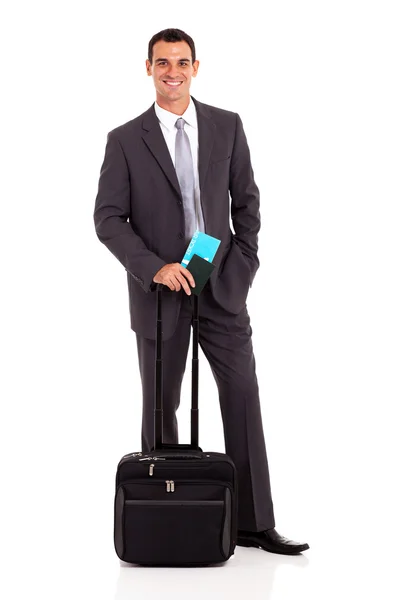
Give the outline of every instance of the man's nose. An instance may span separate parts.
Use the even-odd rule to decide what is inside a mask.
[[[167,73],[171,79],[179,78],[180,73],[178,67],[171,65],[168,70]]]

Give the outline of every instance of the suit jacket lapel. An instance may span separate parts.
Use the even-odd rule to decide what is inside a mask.
[[[142,124],[143,130],[142,137],[173,187],[177,193],[181,198],[181,192],[175,169],[167,146],[157,118],[153,104],[144,115]],[[192,97],[197,112],[199,153],[198,160],[200,193],[202,191],[209,164],[212,149],[214,141],[216,127],[206,106]]]
[[[196,107],[198,125],[199,147],[199,162],[198,166],[199,170],[199,180],[200,192],[202,191],[209,164],[212,149],[214,142],[215,132],[216,128],[215,124],[211,118],[209,111],[205,105],[197,100],[192,95],[192,99]]]
[[[142,124],[143,130],[142,137],[173,187],[177,194],[181,197],[181,192],[175,169],[158,120],[154,108],[154,103],[144,115]]]

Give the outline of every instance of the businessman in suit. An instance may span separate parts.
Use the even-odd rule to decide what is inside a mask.
[[[254,180],[247,141],[239,115],[198,101],[189,92],[192,78],[197,75],[199,66],[192,38],[180,29],[166,29],[153,36],[149,43],[146,65],[147,75],[152,77],[156,91],[156,102],[141,115],[109,132],[100,177],[94,212],[96,235],[125,267],[129,292],[131,325],[136,336],[143,395],[142,420],[142,450],[149,453],[153,443],[153,432],[156,286],[162,284],[170,289],[163,296],[163,442],[178,443],[177,411],[190,339],[194,278],[180,263],[193,233],[198,229],[222,241],[213,260],[216,266],[199,298],[199,343],[209,363],[218,388],[226,451],[237,467],[239,483],[238,545],[258,547],[273,553],[297,554],[309,548],[308,544],[302,544],[283,537],[276,531],[252,342],[252,331],[246,303],[248,292],[258,268],[258,233],[260,228],[259,191]],[[230,227],[231,216],[234,232]]]

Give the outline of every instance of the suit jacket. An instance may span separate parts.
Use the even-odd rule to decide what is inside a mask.
[[[94,220],[97,236],[124,266],[127,274],[131,323],[132,330],[147,338],[156,339],[156,298],[153,281],[154,274],[166,263],[181,262],[187,246],[184,240],[184,215],[182,198],[176,172],[155,112],[154,104],[140,116],[108,132],[104,160],[101,168],[94,213]],[[206,233],[222,240],[213,261],[216,266],[209,279],[214,299],[229,312],[237,314],[245,305],[249,289],[259,266],[258,252],[258,233],[260,228],[259,191],[254,179],[249,149],[239,114],[201,103],[192,97],[197,112],[199,143],[199,172],[200,194]],[[167,339],[173,334],[178,318],[182,294],[170,291],[163,296],[163,339]],[[234,233],[230,228],[231,217]]]

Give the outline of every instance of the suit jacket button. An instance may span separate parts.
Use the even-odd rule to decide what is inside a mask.
[[[179,239],[183,239],[184,235],[182,232],[179,232],[178,237]]]

